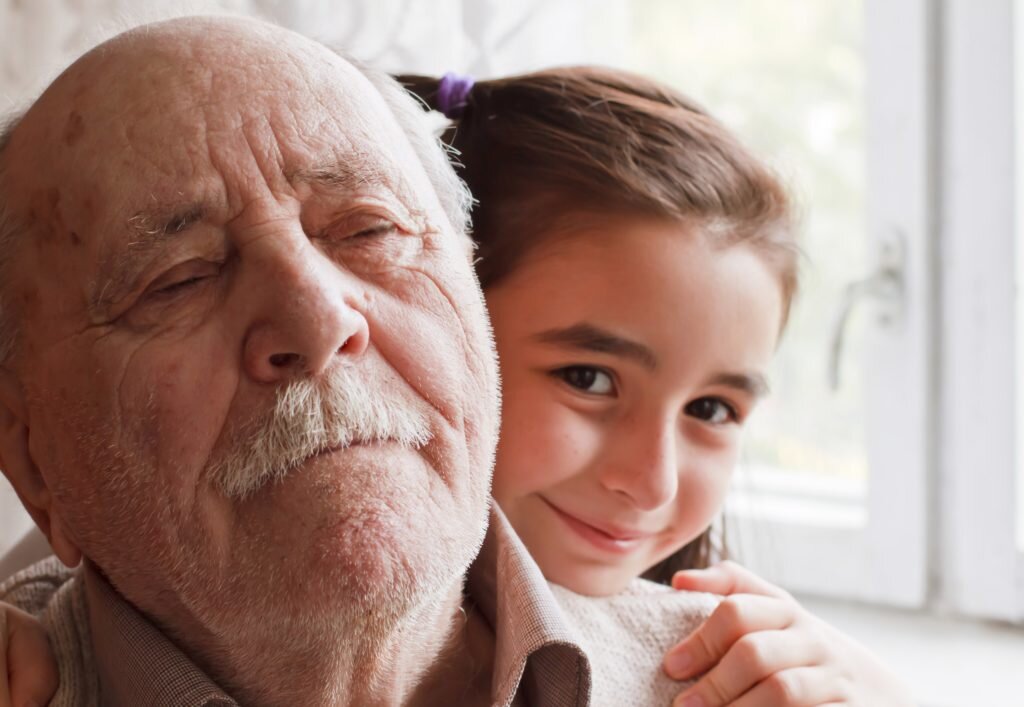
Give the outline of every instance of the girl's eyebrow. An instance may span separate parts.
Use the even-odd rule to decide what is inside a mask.
[[[769,393],[770,387],[767,379],[763,374],[755,372],[747,373],[731,373],[726,372],[716,374],[709,379],[709,385],[720,385],[737,389],[756,398],[766,397]]]
[[[564,346],[588,351],[615,355],[634,360],[650,370],[656,369],[658,365],[657,357],[651,349],[640,343],[626,338],[586,322],[581,322],[567,327],[554,328],[539,333],[531,337],[539,342]]]

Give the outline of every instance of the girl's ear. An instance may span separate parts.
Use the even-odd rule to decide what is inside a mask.
[[[77,567],[83,555],[68,532],[64,520],[55,504],[51,488],[37,466],[29,444],[30,432],[28,409],[23,389],[16,376],[8,368],[0,367],[0,468],[11,484],[22,503],[36,524],[46,536],[56,555],[69,567]]]

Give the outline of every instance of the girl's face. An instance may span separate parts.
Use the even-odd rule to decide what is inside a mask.
[[[548,579],[584,595],[617,593],[632,579],[699,535],[719,511],[736,461],[742,425],[766,389],[765,371],[774,350],[783,310],[779,280],[753,249],[741,245],[714,250],[698,227],[665,220],[624,217],[603,219],[537,249],[513,273],[486,292],[500,357],[504,395],[501,433],[493,494]]]

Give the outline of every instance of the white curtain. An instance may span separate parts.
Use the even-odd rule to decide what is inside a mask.
[[[613,61],[621,43],[615,41],[627,12],[628,0],[357,0],[201,0],[162,2],[151,0],[0,0],[0,110],[20,104],[39,92],[64,67],[89,47],[127,27],[143,22],[186,14],[233,13],[263,17],[343,49],[353,56],[387,70],[440,73],[451,69],[488,77],[558,64]]]
[[[628,4],[626,0],[206,0],[187,2],[160,2],[153,0],[0,0],[0,113],[27,105],[67,64],[96,43],[135,24],[187,14],[233,13],[263,17],[342,49],[350,55],[386,70],[440,74],[451,69],[482,77],[514,73],[553,65],[573,63],[616,63]],[[31,523],[7,482],[0,476],[0,556],[29,528]]]

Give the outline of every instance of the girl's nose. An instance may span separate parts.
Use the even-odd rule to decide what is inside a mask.
[[[640,424],[629,431],[623,431],[624,437],[620,437],[620,450],[609,459],[601,473],[601,483],[606,489],[626,496],[634,506],[641,510],[654,510],[672,501],[677,495],[679,483],[679,458],[678,423],[674,418],[670,424],[666,423],[654,426]]]

